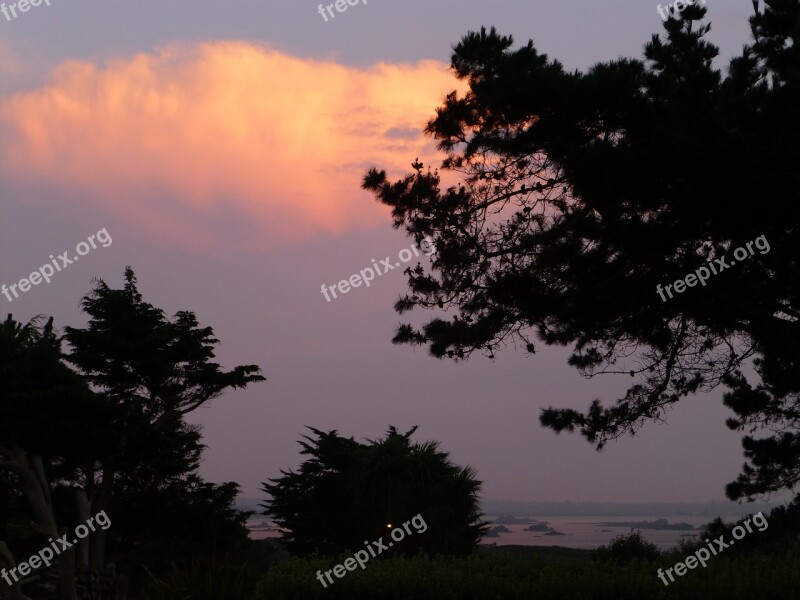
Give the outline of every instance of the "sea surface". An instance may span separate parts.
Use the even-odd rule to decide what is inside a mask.
[[[504,524],[511,532],[500,533],[498,537],[485,537],[482,543],[502,545],[558,546],[583,549],[593,549],[609,543],[616,536],[630,533],[631,526],[611,526],[598,523],[649,521],[657,520],[652,515],[642,516],[580,516],[538,517],[534,515],[514,516],[518,518],[524,518],[544,522],[557,531],[566,534],[562,536],[550,536],[540,532],[524,531],[528,524]],[[645,539],[663,549],[675,546],[681,538],[688,536],[697,536],[699,532],[686,530],[660,530],[638,528]],[[713,519],[707,516],[663,515],[670,523],[687,523],[696,527],[706,524]],[[498,515],[487,515],[487,520],[494,521]]]
[[[613,516],[580,516],[538,517],[534,515],[513,515],[517,517],[544,522],[565,536],[548,536],[541,532],[524,531],[528,524],[505,524],[511,532],[499,534],[499,537],[484,537],[481,543],[503,545],[558,546],[583,549],[593,549],[610,542],[615,536],[627,534],[631,531],[630,527],[607,526],[598,524],[612,522],[653,521],[657,518],[665,518],[671,523],[688,523],[696,527],[706,524],[713,519],[708,516],[666,515],[655,517],[651,515]],[[640,529],[645,539],[663,549],[675,546],[682,537],[699,535],[696,531]],[[262,518],[247,522],[251,539],[278,538],[280,533],[270,527],[270,523]],[[494,521],[499,515],[486,515],[486,520]]]

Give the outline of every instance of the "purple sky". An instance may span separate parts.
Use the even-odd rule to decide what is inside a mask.
[[[577,435],[555,435],[537,424],[540,408],[551,405],[584,409],[594,397],[610,402],[631,383],[627,377],[586,380],[566,365],[567,349],[543,349],[533,358],[510,347],[493,361],[478,356],[460,365],[433,359],[425,351],[389,343],[400,318],[391,308],[406,282],[399,268],[327,304],[319,285],[332,284],[410,245],[372,198],[358,188],[361,173],[372,163],[401,173],[415,157],[431,153],[431,143],[413,133],[451,86],[434,62],[448,63],[451,47],[468,31],[492,24],[521,44],[532,37],[538,49],[573,70],[620,56],[640,57],[643,44],[662,27],[655,4],[648,1],[476,2],[368,1],[324,23],[314,3],[295,0],[219,2],[51,0],[9,21],[0,16],[0,283],[12,284],[104,227],[113,240],[10,303],[0,295],[0,303],[20,321],[41,313],[55,316],[57,326],[85,324],[77,304],[96,276],[119,288],[125,264],[133,266],[146,300],[169,312],[189,309],[222,340],[218,358],[224,366],[257,362],[269,381],[227,395],[193,413],[190,420],[203,425],[206,450],[202,473],[213,481],[239,481],[246,496],[258,496],[261,481],[299,463],[297,440],[306,424],[362,438],[380,436],[390,423],[404,429],[419,424],[417,439],[438,439],[456,462],[476,467],[488,498],[590,501],[701,501],[724,498],[723,485],[736,477],[743,461],[739,434],[727,430],[720,392],[685,399],[670,413],[668,425],[650,425],[634,438],[612,443],[600,454]],[[721,47],[720,67],[749,40],[750,1],[709,3],[713,26],[709,39]],[[313,151],[314,173],[304,159]]]

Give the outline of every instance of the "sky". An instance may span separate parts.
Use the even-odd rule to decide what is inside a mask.
[[[39,314],[54,315],[57,327],[86,325],[78,303],[97,277],[119,288],[126,264],[134,267],[144,299],[170,314],[189,309],[220,338],[217,360],[225,367],[258,363],[268,381],[226,394],[191,414],[188,420],[202,426],[206,448],[201,473],[212,482],[238,481],[245,496],[260,497],[260,483],[300,464],[298,440],[308,425],[361,439],[381,436],[391,424],[403,430],[419,425],[415,440],[438,440],[454,462],[476,468],[486,498],[547,501],[684,502],[719,500],[744,463],[738,433],[727,430],[720,391],[683,400],[670,413],[667,423],[647,425],[638,435],[611,443],[599,453],[578,435],[556,435],[538,424],[540,409],[550,406],[584,408],[595,398],[611,403],[631,382],[623,376],[587,380],[566,364],[568,348],[547,348],[532,356],[509,347],[491,360],[478,355],[460,364],[431,358],[425,349],[390,344],[400,318],[392,304],[407,289],[401,267],[328,302],[320,291],[383,259],[408,256],[412,240],[392,229],[389,211],[359,187],[365,170],[376,165],[398,179],[416,158],[435,167],[442,158],[421,130],[449,91],[464,88],[447,69],[452,47],[465,33],[493,25],[520,45],[532,38],[537,48],[573,71],[623,56],[640,58],[644,44],[661,30],[661,18],[650,0],[475,1],[367,0],[325,19],[311,1],[48,0],[0,23],[0,283],[13,284],[68,251],[62,271],[10,301],[0,296],[4,310],[23,322]],[[724,67],[749,39],[750,0],[709,1],[710,41],[721,48],[717,66]]]

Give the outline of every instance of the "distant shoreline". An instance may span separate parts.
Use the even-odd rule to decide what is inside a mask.
[[[540,517],[567,517],[571,516],[592,517],[625,517],[660,518],[664,515],[681,516],[707,516],[711,520],[717,517],[738,517],[761,510],[767,512],[773,508],[785,504],[781,502],[758,502],[743,504],[727,501],[684,503],[631,503],[552,501],[531,501],[482,499],[481,510],[486,515],[536,515]],[[242,497],[237,503],[237,509],[254,511],[258,516],[263,513],[264,498]]]
[[[481,503],[481,511],[488,516],[513,515],[517,516],[532,515],[539,517],[624,517],[661,518],[665,515],[681,517],[708,517],[709,521],[717,517],[732,517],[737,518],[760,510],[766,512],[777,506],[782,506],[783,502],[757,502],[746,504],[724,501],[700,503],[614,503],[592,502],[550,502],[483,499]]]
[[[621,521],[617,522],[613,521],[591,523],[590,524],[608,527],[619,527],[640,529],[647,530],[660,530],[683,531],[698,531],[693,525],[686,523],[670,523],[665,519],[662,518],[655,521]]]

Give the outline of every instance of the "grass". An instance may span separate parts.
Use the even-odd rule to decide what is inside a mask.
[[[251,597],[258,577],[247,564],[235,565],[225,560],[213,559],[208,560],[194,560],[172,563],[164,574],[158,575],[146,570],[147,578],[142,589],[137,597],[143,600],[246,600]]]
[[[800,556],[778,558],[764,555],[728,558],[722,556],[714,557],[705,569],[698,567],[666,587],[656,575],[656,568],[667,569],[686,557],[676,553],[664,555],[653,563],[633,562],[623,566],[612,562],[593,562],[590,552],[575,550],[514,547],[484,548],[469,558],[397,558],[370,561],[364,570],[353,571],[324,588],[316,577],[316,570],[326,571],[347,557],[291,559],[274,566],[259,582],[252,600],[373,600],[377,598],[384,600],[625,600],[662,599],[699,600],[787,600],[800,599]]]

